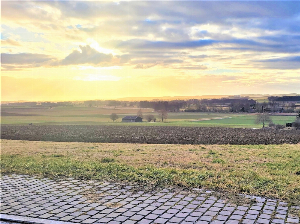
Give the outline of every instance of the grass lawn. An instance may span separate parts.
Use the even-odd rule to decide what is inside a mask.
[[[204,187],[210,189],[220,190],[231,193],[243,193],[278,198],[282,199],[294,205],[300,205],[300,144],[292,145],[288,144],[280,145],[165,145],[110,143],[80,143],[74,142],[70,143],[56,142],[37,142],[10,140],[1,140],[1,174],[8,174],[12,173],[36,175],[47,177],[70,177],[88,179],[104,179],[135,182],[142,185],[157,186],[170,185],[190,187]]]

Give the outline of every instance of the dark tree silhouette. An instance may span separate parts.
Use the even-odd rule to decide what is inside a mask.
[[[117,114],[116,113],[112,113],[110,116],[110,119],[114,121],[113,122],[119,118]]]
[[[154,115],[147,115],[146,118],[148,122],[151,122],[153,119],[154,123],[156,119],[155,119]]]

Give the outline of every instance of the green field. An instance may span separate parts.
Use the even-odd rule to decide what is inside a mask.
[[[33,108],[25,107],[14,107],[2,106],[1,113],[1,124],[27,124],[31,123],[36,124],[65,124],[110,125],[128,125],[128,123],[122,123],[121,121],[122,117],[130,115],[135,116],[140,108],[118,108],[72,107],[56,107],[50,109],[46,107],[37,107]],[[153,109],[142,109],[144,117],[149,114],[153,115],[157,118],[157,122],[147,122],[145,118],[143,123],[132,123],[129,125],[174,126],[208,126],[251,128],[260,128],[262,125],[255,124],[256,115],[252,114],[238,113],[240,114],[228,113],[191,113],[181,112],[175,113],[169,112],[168,117],[162,124],[158,113],[153,111]],[[271,116],[274,123],[283,125],[288,122],[292,122],[295,120],[295,116]],[[110,118],[110,113],[115,113],[120,117],[114,123]]]

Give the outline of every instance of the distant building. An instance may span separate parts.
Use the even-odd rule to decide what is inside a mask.
[[[122,117],[122,122],[142,122],[142,118],[138,116],[127,116],[123,118]]]

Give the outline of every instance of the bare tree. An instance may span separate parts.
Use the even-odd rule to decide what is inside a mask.
[[[143,114],[141,109],[137,112],[137,116],[143,118]]]
[[[270,114],[262,113],[261,114],[257,114],[257,115],[255,123],[258,124],[262,123],[263,124],[263,128],[264,128],[266,123],[268,123],[272,122],[272,120],[270,116],[268,115]]]
[[[114,121],[113,122],[119,118],[117,114],[116,113],[112,113],[110,116],[110,119]]]
[[[160,110],[158,111],[159,115],[161,118],[161,119],[163,123],[166,118],[167,120],[168,114],[167,110],[161,109],[163,110]]]

